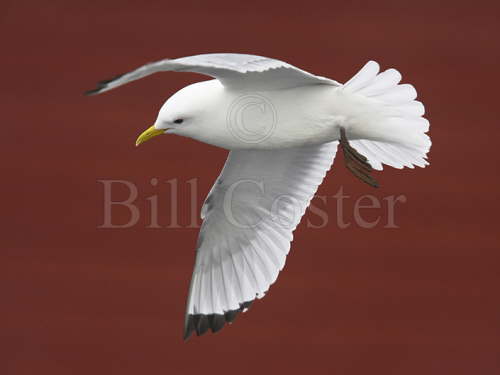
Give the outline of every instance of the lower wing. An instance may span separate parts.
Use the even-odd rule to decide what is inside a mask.
[[[207,198],[202,209],[203,224],[200,231],[194,268],[187,305],[184,338],[189,338],[192,333],[203,334],[210,328],[213,332],[220,330],[227,322],[231,323],[239,312],[246,310],[254,299],[263,297],[284,266],[294,231],[326,173],[331,168],[339,142],[331,142],[322,145],[280,150],[258,151],[249,150],[231,151],[224,167]]]

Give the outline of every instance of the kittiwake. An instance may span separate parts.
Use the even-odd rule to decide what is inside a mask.
[[[431,145],[428,134],[429,123],[424,117],[424,105],[416,100],[417,92],[411,84],[399,84],[402,75],[394,68],[379,72],[379,63],[370,61],[352,78],[344,84],[328,78],[314,75],[282,61],[253,55],[224,53],[199,55],[150,63],[130,72],[99,83],[88,95],[103,93],[127,83],[160,71],[183,71],[200,73],[215,78],[186,86],[170,97],[161,108],[155,123],[138,137],[136,145],[160,134],[174,134],[188,137],[229,150],[225,165],[203,204],[201,215],[203,221],[197,245],[195,265],[188,296],[184,333],[185,340],[194,332],[199,336],[210,329],[215,332],[234,320],[238,313],[246,310],[255,299],[263,297],[284,266],[294,231],[334,159],[338,146],[342,149],[346,166],[354,175],[375,188],[379,183],[370,175],[371,169],[381,170],[383,164],[398,168],[428,165],[426,158]]]

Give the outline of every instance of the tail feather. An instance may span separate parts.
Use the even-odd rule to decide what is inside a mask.
[[[377,99],[387,104],[391,105],[403,104],[408,103],[412,101],[417,97],[417,93],[415,89],[412,85],[406,84],[401,84],[403,85],[398,85],[378,95],[377,94]]]
[[[397,85],[401,81],[402,77],[398,71],[394,69],[389,69],[377,75],[373,80],[370,85],[361,90],[361,94],[368,96],[376,96],[384,92],[388,89]]]
[[[351,131],[358,139],[353,139],[349,142],[357,151],[366,156],[371,166],[375,169],[382,170],[382,163],[397,168],[420,166],[424,167],[429,164],[426,160],[427,154],[431,145],[431,140],[426,133],[429,129],[429,121],[422,117],[425,113],[424,105],[419,101],[415,100],[417,96],[415,88],[409,84],[399,84],[402,77],[398,70],[392,69],[379,73],[379,65],[373,61],[369,61],[356,75],[343,86],[346,93],[364,97],[366,106],[370,111],[360,111],[358,122],[354,121]]]
[[[353,91],[357,91],[361,90],[370,84],[374,79],[377,75],[380,69],[379,64],[373,61],[369,61],[365,66],[344,85],[345,88],[349,88],[349,90]]]
[[[404,118],[405,117],[419,117],[424,115],[425,113],[425,109],[422,103],[418,101],[415,100],[410,102],[402,104],[398,106],[398,110]],[[425,119],[421,119],[426,121],[428,121]]]

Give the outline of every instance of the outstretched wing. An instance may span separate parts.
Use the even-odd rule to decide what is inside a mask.
[[[225,87],[237,87],[253,89],[280,89],[315,84],[340,85],[335,81],[309,73],[282,61],[254,55],[225,53],[223,54],[204,54],[174,59],[166,59],[144,65],[133,71],[99,82],[97,88],[86,93],[88,95],[98,94],[157,72],[166,71],[192,72],[204,74],[220,80]]]
[[[210,328],[215,332],[221,329],[226,322],[232,322],[238,313],[247,309],[255,298],[262,298],[283,267],[289,250],[293,232],[332,163],[336,153],[338,141],[320,145],[280,150],[255,151],[247,150],[231,151],[224,167],[207,198],[202,209],[203,224],[200,231],[197,247],[195,266],[191,282],[186,314],[184,338],[188,338],[192,333],[203,334]]]

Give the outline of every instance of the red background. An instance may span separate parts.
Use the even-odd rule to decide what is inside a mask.
[[[84,2],[2,1],[0,20],[2,50],[0,95],[2,110],[0,309],[0,373],[8,375],[35,374],[193,374],[197,373],[242,374],[261,372],[360,374],[497,374],[499,370],[499,341],[498,150],[499,7],[495,1],[335,1],[298,4],[260,2],[118,1]],[[186,296],[193,263],[197,229],[147,229],[146,198],[156,193],[167,208],[168,187],[163,181],[178,178],[180,220],[186,225],[190,207],[187,180],[198,177],[198,201],[203,200],[225,159],[226,151],[178,137],[159,138],[136,149],[133,144],[137,135],[153,122],[163,101],[180,88],[201,78],[195,75],[170,73],[154,76],[97,97],[84,97],[81,93],[102,79],[160,58],[184,56],[208,52],[246,52],[279,58],[312,72],[345,82],[370,58],[403,71],[404,81],[414,83],[427,109],[433,143],[430,168],[402,171],[389,168],[376,175],[383,187],[376,191],[356,180],[343,168],[340,157],[317,194],[334,195],[341,185],[353,198],[369,192],[379,197],[403,193],[408,201],[395,209],[399,229],[350,227],[342,230],[335,225],[335,201],[327,203],[331,223],[320,230],[299,226],[285,269],[265,299],[255,303],[251,311],[217,334],[181,341]],[[103,217],[103,189],[98,179],[127,179],[139,187],[140,222],[131,229],[98,229]],[[157,188],[148,184],[152,176],[161,179]],[[127,211],[117,211],[117,220],[126,220]],[[169,211],[159,210],[164,225]],[[352,213],[352,200],[346,206]]]

